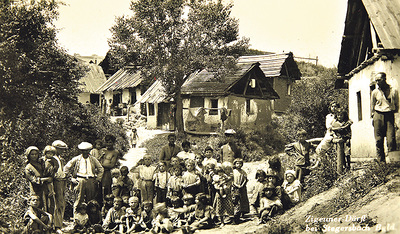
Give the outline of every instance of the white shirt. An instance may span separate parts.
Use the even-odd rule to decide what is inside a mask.
[[[178,153],[177,156],[179,158],[182,160],[190,159],[194,160],[195,158],[195,154],[190,152],[188,152],[182,151]]]
[[[79,161],[79,167],[77,173],[78,176],[92,176],[94,177],[91,163],[89,157],[88,157],[85,159],[82,155],[81,158]]]

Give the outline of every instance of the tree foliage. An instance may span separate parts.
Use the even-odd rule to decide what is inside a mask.
[[[76,97],[78,81],[83,74],[84,70],[73,57],[69,56],[64,50],[57,45],[56,36],[56,30],[53,24],[53,20],[57,17],[57,4],[53,1],[49,2],[43,1],[35,1],[11,3],[4,2],[0,3],[1,10],[0,17],[0,106],[5,108],[2,110],[9,116],[16,116],[22,111],[30,113],[31,107],[41,100],[40,99],[46,96],[51,97],[57,97],[67,101]]]
[[[299,68],[303,76],[301,80],[295,82],[293,88],[291,105],[285,115],[276,119],[279,123],[282,135],[286,137],[288,141],[294,141],[296,137],[296,132],[300,129],[306,130],[308,134],[308,138],[323,137],[326,131],[325,122],[325,118],[328,113],[328,106],[331,101],[337,101],[343,108],[347,109],[348,98],[348,94],[347,90],[334,89],[334,86],[336,78],[336,68],[326,68],[322,66],[303,62],[298,62]]]
[[[113,35],[109,42],[113,54],[120,66],[132,63],[140,66],[146,77],[150,79],[161,79],[168,94],[175,99],[177,107],[176,119],[178,131],[183,131],[182,112],[182,106],[180,92],[184,79],[196,70],[207,68],[220,74],[226,73],[234,68],[235,58],[241,55],[248,48],[248,39],[238,39],[238,21],[230,16],[232,5],[224,5],[222,1],[202,0],[196,1],[174,0],[139,0],[131,2],[132,17],[121,17],[116,20],[116,24],[111,29]]]

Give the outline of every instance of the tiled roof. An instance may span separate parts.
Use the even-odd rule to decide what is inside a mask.
[[[300,79],[300,72],[297,66],[294,62],[293,54],[290,51],[289,53],[275,54],[262,55],[246,56],[241,56],[238,60],[238,64],[244,63],[248,64],[249,63],[256,63],[256,62],[260,63],[260,68],[264,73],[266,77],[278,77],[284,75],[283,73],[284,69],[289,68],[289,72],[288,76],[295,79]],[[288,60],[287,68],[284,68],[285,64]]]
[[[101,67],[95,64],[88,64],[89,70],[84,77],[80,79],[81,87],[82,92],[97,93],[97,89],[106,81],[106,78],[104,73]]]
[[[163,86],[161,81],[160,80],[156,80],[146,91],[142,96],[135,104],[135,105],[139,103],[159,103],[169,101],[164,87]]]
[[[113,75],[104,83],[98,89],[99,92],[118,90],[120,90],[128,88],[132,88],[137,86],[141,83],[143,79],[141,75],[141,72],[135,69],[135,68],[134,68],[127,67],[123,68],[118,71]]]
[[[239,70],[232,75],[228,75],[220,80],[215,79],[215,73],[204,70],[194,73],[188,77],[182,87],[182,94],[188,94],[219,95],[225,95],[230,87],[236,83],[244,74],[254,66],[254,64],[248,64],[242,63],[238,65]]]

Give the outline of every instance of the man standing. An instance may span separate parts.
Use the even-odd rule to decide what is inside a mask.
[[[102,166],[104,169],[104,173],[102,177],[101,182],[103,190],[103,197],[113,192],[111,190],[112,182],[111,170],[116,167],[116,164],[120,155],[119,151],[115,149],[114,150],[114,146],[116,139],[113,135],[107,135],[104,140],[106,148],[103,148],[100,152],[101,158],[100,162]]]
[[[375,77],[375,81],[378,86],[372,91],[371,98],[371,115],[373,119],[374,135],[375,135],[377,156],[379,161],[385,162],[384,143],[384,137],[386,136],[388,152],[395,151],[396,149],[395,129],[394,120],[394,113],[398,111],[399,104],[399,100],[398,91],[390,86],[386,82],[386,74],[383,72],[378,72]]]
[[[63,220],[65,209],[65,196],[66,182],[66,178],[65,174],[63,170],[65,163],[63,156],[68,148],[67,144],[60,140],[57,140],[52,143],[52,146],[56,148],[56,155],[52,156],[58,161],[58,169],[55,174],[53,182],[55,194],[55,208],[53,220],[54,220],[54,225],[57,232],[60,232],[63,224]]]
[[[96,189],[99,182],[101,181],[104,171],[103,167],[95,157],[90,155],[90,151],[93,145],[87,142],[83,142],[78,145],[78,149],[81,149],[81,154],[77,156],[72,159],[66,164],[64,168],[64,172],[68,178],[72,176],[72,183],[76,184],[77,198],[74,204],[75,209],[79,203],[85,202],[87,203],[91,200],[96,199],[97,193]]]
[[[159,160],[165,162],[168,168],[170,163],[171,157],[177,156],[176,155],[181,151],[182,151],[181,147],[180,147],[175,144],[176,138],[175,134],[172,133],[168,135],[168,145],[167,145],[162,148]]]

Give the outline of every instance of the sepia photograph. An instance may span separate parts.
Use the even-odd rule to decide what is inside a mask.
[[[400,74],[400,0],[148,0],[2,0],[0,16],[0,233],[48,234],[93,233],[121,234],[136,233],[212,234],[365,233],[400,233],[400,125],[399,104]]]

